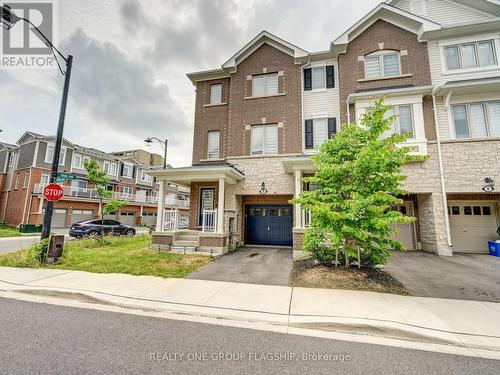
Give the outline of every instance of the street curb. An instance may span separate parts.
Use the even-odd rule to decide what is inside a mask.
[[[443,347],[486,352],[486,357],[500,359],[500,337],[468,334],[457,332],[449,332],[426,327],[420,327],[401,322],[377,320],[359,317],[305,315],[289,313],[281,313],[184,303],[147,299],[79,289],[32,286],[0,281],[0,297],[31,301],[100,309],[119,309],[126,313],[163,317],[166,315],[171,318],[183,320],[208,320],[214,324],[242,325],[246,328],[265,327],[269,330],[290,334],[303,332],[307,335],[320,337],[340,335],[355,336],[366,339],[381,339],[407,343],[409,345],[418,345]]]

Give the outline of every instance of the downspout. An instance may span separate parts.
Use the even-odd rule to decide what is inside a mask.
[[[350,93],[347,97],[346,102],[347,118],[347,123],[349,124],[351,123],[350,118],[350,107],[349,103],[350,97]]]
[[[439,172],[443,205],[443,211],[445,220],[445,224],[446,234],[448,246],[451,250],[453,246],[451,239],[451,235],[450,228],[448,212],[448,205],[445,181],[444,171],[442,157],[441,142],[438,121],[437,109],[436,100],[436,94],[439,90],[441,86],[435,86],[432,92],[432,95],[434,114],[435,127],[436,135],[438,158]]]

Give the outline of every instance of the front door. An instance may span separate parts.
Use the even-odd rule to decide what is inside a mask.
[[[292,246],[292,227],[293,225],[292,206],[288,205],[248,205],[246,212],[246,241],[248,244],[269,245],[288,246]]]
[[[206,210],[213,210],[214,208],[214,188],[204,188],[200,189],[200,200],[199,221],[199,226],[202,226],[203,222],[203,211]]]

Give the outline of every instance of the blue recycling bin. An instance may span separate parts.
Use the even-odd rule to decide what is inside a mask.
[[[490,241],[488,242],[489,252],[490,255],[500,257],[500,242],[496,242]]]

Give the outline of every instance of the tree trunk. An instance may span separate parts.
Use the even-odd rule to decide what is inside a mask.
[[[346,247],[344,252],[345,254],[345,268],[348,269],[349,269],[350,265],[349,255],[348,252],[348,248]]]
[[[359,246],[357,250],[358,262],[358,269],[362,268],[361,267],[361,258],[360,253],[360,249]]]

